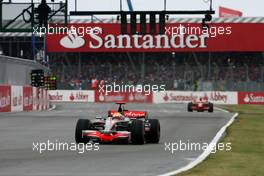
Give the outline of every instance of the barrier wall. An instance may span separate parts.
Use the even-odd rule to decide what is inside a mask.
[[[211,102],[215,104],[235,104],[253,104],[264,105],[264,92],[233,92],[211,91],[198,92],[174,91],[168,91],[152,93],[148,95],[144,93],[134,92],[130,93],[126,92],[122,92],[116,93],[112,92],[107,94],[96,91],[80,90],[54,90],[48,91],[45,89],[28,86],[20,86],[0,85],[0,112],[16,112],[38,110],[47,110],[49,107],[49,102],[93,102],[97,103],[104,102],[112,102],[123,101],[129,103],[187,103],[200,98],[206,99]]]
[[[0,112],[10,112],[11,110],[11,86],[3,85],[4,86],[0,86]]]
[[[52,102],[93,102],[95,101],[95,97],[94,91],[84,90],[50,90],[49,93],[49,100]]]
[[[213,91],[199,91],[195,92],[191,91],[173,91],[155,92],[148,94],[137,92],[111,92],[106,95],[104,92],[93,91],[79,90],[54,90],[49,92],[49,100],[52,102],[93,102],[97,103],[104,102],[112,102],[123,101],[129,103],[187,103],[201,98],[206,99],[211,102],[215,104],[226,105],[231,104],[229,105],[244,104],[264,104],[264,92],[235,92]]]
[[[152,93],[148,95],[141,93],[137,92],[129,93],[125,92],[115,93],[112,92],[106,95],[106,94],[93,91],[81,90],[54,90],[48,91],[45,89],[28,86],[20,86],[0,85],[0,112],[16,112],[38,110],[48,110],[50,102],[93,102],[97,103],[104,102],[112,102],[123,101],[129,103],[187,103],[191,101],[196,100],[200,98],[206,99],[211,102],[215,104],[251,104],[264,105],[264,92],[228,92],[214,91],[196,92],[174,91],[169,91]]]
[[[32,60],[16,58],[7,56],[0,55],[0,84],[2,85],[6,84],[7,85],[21,85],[19,86],[29,85],[31,81],[30,78],[30,76],[31,70],[38,69],[42,69],[47,73],[51,71],[46,67]]]
[[[164,92],[158,92],[154,94],[153,99],[153,103],[186,103],[202,98],[207,100],[215,104],[238,104],[238,93],[236,92],[231,92],[211,91],[201,91],[197,92],[189,91],[166,91]]]
[[[252,104],[263,105],[264,103],[264,92],[238,92],[238,104]]]
[[[0,85],[0,112],[19,112],[23,111],[42,110],[46,110],[49,108],[48,91],[45,89],[40,88],[36,88],[29,86],[16,86],[4,85]]]

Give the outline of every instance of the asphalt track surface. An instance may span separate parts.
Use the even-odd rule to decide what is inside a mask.
[[[65,142],[70,143],[74,142],[74,135],[76,122],[78,118],[92,118],[99,115],[106,115],[107,109],[116,109],[116,105],[112,104],[58,104],[56,109],[52,111],[44,112],[0,113],[0,175],[20,175],[18,176],[31,175],[43,176],[50,175],[69,175],[114,176],[129,175],[133,176],[140,175],[157,175],[166,173],[180,168],[188,164],[200,155],[204,151],[200,150],[173,151],[165,150],[165,143],[179,143],[179,141],[197,143],[209,143],[220,129],[223,126],[228,122],[233,114],[215,110],[215,113],[200,113],[194,112],[190,113],[186,112],[186,105],[168,104],[157,105],[145,104],[128,104],[126,109],[135,110],[148,110],[150,118],[159,118],[161,125],[161,139],[159,144],[131,145],[99,145],[99,150],[85,151],[82,155],[76,151],[44,151],[41,153],[35,149],[33,151],[33,143],[50,141],[53,142]]]

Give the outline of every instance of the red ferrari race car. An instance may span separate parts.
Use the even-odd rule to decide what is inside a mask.
[[[213,103],[211,103],[207,100],[203,100],[202,97],[199,101],[195,101],[188,103],[187,108],[188,112],[196,111],[199,112],[205,112],[203,111],[213,112],[214,108]]]
[[[75,137],[76,143],[86,143],[90,141],[102,143],[110,143],[117,142],[137,144],[152,143],[159,143],[160,135],[160,125],[159,120],[155,119],[149,119],[147,111],[131,111],[124,109],[124,104],[126,103],[120,102],[116,104],[120,105],[119,106],[118,110],[112,110],[108,111],[108,114],[106,118],[101,117],[97,117],[93,120],[85,119],[79,119],[76,124]]]

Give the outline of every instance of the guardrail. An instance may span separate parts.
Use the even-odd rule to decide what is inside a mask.
[[[206,99],[211,102],[215,104],[227,105],[246,104],[257,104],[264,105],[264,92],[239,92],[217,91],[171,91],[157,92],[153,92],[146,94],[143,92],[110,92],[107,94],[103,92],[96,91],[80,90],[50,90],[49,93],[49,100],[52,102],[82,102],[86,103],[90,102],[101,103],[122,101],[130,103],[187,103],[201,98]]]
[[[23,111],[42,110],[47,110],[49,107],[49,100],[48,91],[45,89],[41,88],[37,88],[29,86],[18,86],[4,85],[0,85],[0,112],[19,112]]]
[[[50,102],[65,102],[100,103],[123,101],[129,103],[187,103],[191,101],[196,100],[200,98],[206,99],[211,102],[215,104],[251,104],[264,105],[264,92],[232,92],[210,91],[199,92],[183,91],[172,91],[156,92],[152,92],[148,95],[145,95],[144,92],[111,92],[108,94],[101,93],[97,91],[79,90],[54,90],[48,91],[45,89],[28,86],[20,86],[0,85],[0,112],[18,112],[22,111],[43,110],[48,110]]]

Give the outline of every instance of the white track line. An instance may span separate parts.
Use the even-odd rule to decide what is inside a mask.
[[[52,110],[56,109],[56,105],[53,104],[51,108],[48,109],[48,111],[52,111]]]
[[[216,109],[223,112],[228,113],[230,112],[226,110],[218,107],[213,107]]]
[[[225,132],[228,127],[233,123],[235,119],[238,115],[238,113],[237,113],[233,115],[226,125],[221,128],[211,142],[205,151],[193,161],[191,162],[187,165],[181,168],[174,171],[159,175],[162,176],[170,176],[178,174],[182,172],[184,172],[191,169],[206,159],[210,154],[213,149],[213,148],[218,142],[221,138]],[[219,110],[221,109],[223,112],[223,110],[224,109],[219,108]],[[225,111],[229,113],[229,111],[226,111],[225,109]]]

